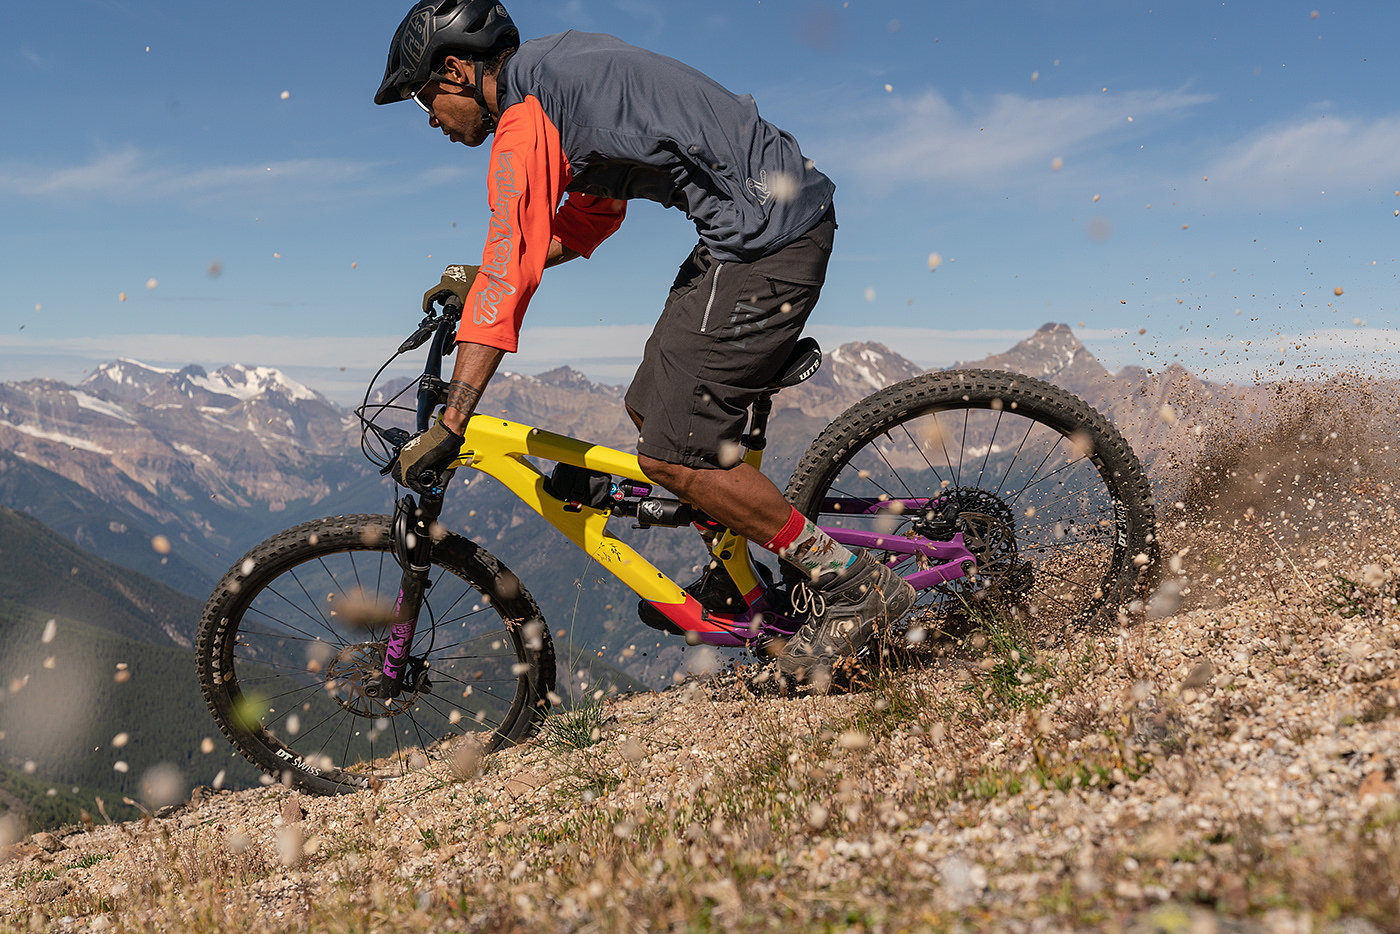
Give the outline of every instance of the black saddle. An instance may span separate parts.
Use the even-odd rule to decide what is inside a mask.
[[[767,393],[774,393],[782,389],[797,385],[809,378],[820,368],[822,353],[817,341],[810,337],[804,337],[798,341],[792,353],[779,372],[778,376],[767,388]]]

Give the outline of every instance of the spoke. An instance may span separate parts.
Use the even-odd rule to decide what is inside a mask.
[[[349,595],[340,584],[336,576],[326,564],[323,556],[318,556],[316,560],[319,563],[333,583],[340,592],[342,596],[348,597]]]
[[[900,475],[898,471],[886,456],[879,446],[877,441],[872,440],[872,445],[881,459],[889,469],[890,473],[900,484],[909,498],[915,498],[915,495]],[[896,446],[894,441],[890,436],[888,432],[885,432],[885,436],[893,448]]]
[[[472,588],[466,586],[457,596],[450,605],[443,609],[441,616],[443,620],[442,625],[447,625],[459,619],[464,619],[471,615],[481,612],[484,608],[479,608],[476,610],[470,611],[462,617],[453,618],[450,615],[460,602],[469,594],[477,592]],[[439,575],[439,582],[443,575]],[[445,568],[442,573],[446,573]]]
[[[340,724],[347,721],[341,720],[331,729],[315,753],[318,757],[324,755],[325,748],[334,738],[340,727]],[[349,728],[353,734],[353,723],[351,723]]]
[[[1063,440],[1063,436],[1057,436],[1057,440],[1031,474],[1026,485],[1023,485],[1021,489],[1011,496],[1010,503],[1014,503],[1026,489],[1035,482],[1035,478],[1039,472],[1045,465],[1053,455]]]
[[[446,678],[465,687],[475,687],[482,684],[514,684],[518,682],[518,678],[504,679],[476,679],[468,681],[451,675],[440,669],[430,669],[431,672]]]
[[[981,488],[981,483],[993,449],[995,445],[995,439],[1004,411],[998,408],[996,420],[991,437],[988,442],[987,449],[975,486]]]
[[[1011,475],[1015,463],[1031,432],[1034,428],[1037,422],[1032,419],[1028,419],[1028,423],[1026,431],[1007,465],[1006,469],[993,495],[999,495],[1002,486]]]
[[[899,426],[909,439],[913,448],[929,467],[934,476],[941,486],[949,485],[951,481],[944,481],[937,469],[927,457],[923,450],[921,445],[917,442],[909,431],[906,422],[901,422]],[[930,491],[934,488],[929,485]]]
[[[1085,582],[1071,579],[1042,567],[1036,570],[1036,574],[1047,576],[1053,579],[1058,580],[1077,589],[1088,589],[1089,584]]]
[[[302,705],[294,703],[289,706],[284,707],[282,711],[275,719],[263,722],[264,728],[270,728],[298,709]],[[314,695],[320,686],[316,685],[311,685],[307,690],[306,694],[301,695],[304,697],[308,694]]]
[[[364,588],[355,559],[355,552],[349,549],[346,553],[351,566],[352,574],[355,580],[356,586],[361,592],[365,592]],[[375,593],[378,594],[378,588],[376,587]]]
[[[959,477],[956,468],[954,468],[952,460],[946,445],[946,437],[938,417],[939,412],[933,412],[932,415],[937,435],[952,477],[952,483],[955,487],[959,485]]]
[[[1059,542],[1031,543],[1019,545],[1017,550],[1022,553],[1029,552],[1065,551],[1067,546],[1076,544],[1085,545],[1097,543],[1105,545],[1111,544],[1112,537],[1100,539],[1082,538],[1071,542],[1063,541]]]
[[[250,605],[245,613],[245,619],[248,612],[256,613],[261,616],[272,622],[283,626],[305,637],[311,641],[325,641],[322,637],[314,636],[271,614],[257,606]],[[342,638],[338,637],[338,644],[342,645],[346,644]],[[295,605],[287,601],[291,605],[296,609]],[[271,592],[271,587],[266,589]]]
[[[350,765],[350,748],[351,742],[355,734],[354,729],[347,730],[347,735],[340,766],[344,767]]]
[[[234,657],[235,661],[241,659],[247,662],[249,666],[266,668],[278,671],[284,671],[303,676],[312,673],[306,668],[274,661],[267,661],[247,656],[240,655],[235,652]]]
[[[258,699],[261,704],[271,704],[286,696],[301,692],[318,689],[320,685],[307,685],[303,684],[295,687],[264,698],[259,697]],[[244,682],[239,681],[240,689]],[[245,698],[249,696],[245,694]]]
[[[874,486],[878,489],[885,495],[887,499],[893,499],[897,498],[895,494],[875,479],[869,471],[858,468],[848,462],[848,467],[852,468],[856,470],[856,479],[861,480]],[[877,503],[884,502],[877,497],[868,501]],[[862,472],[866,475],[863,477],[859,476]],[[876,449],[878,453],[878,445]]]
[[[966,451],[968,425],[970,413],[970,407],[964,407],[964,422],[962,434],[962,439],[960,444],[958,465],[955,474],[955,479],[958,485],[961,486],[961,469],[964,455]]]
[[[337,708],[329,713],[326,717],[319,721],[314,726],[302,731],[301,735],[304,740],[327,722],[339,714],[347,714],[348,712],[341,708],[337,704]],[[318,754],[323,751],[325,743],[323,742],[321,749],[318,750]]]
[[[313,622],[327,629],[336,640],[343,642],[342,637],[338,634],[326,622],[323,617],[314,616],[302,607],[296,604],[270,584],[264,588],[264,593],[269,593],[280,599],[288,605],[302,614]],[[269,619],[273,619],[270,614],[264,613]],[[289,626],[285,621],[277,620],[277,621]],[[295,579],[295,573],[291,572],[294,579]],[[297,580],[299,587],[301,583]]]
[[[323,644],[327,644],[323,638],[312,636],[294,636],[289,634],[258,630],[242,624],[237,631],[237,636],[256,635],[278,640],[310,642]]]
[[[1073,497],[1089,494],[1091,490],[1102,488],[1109,497],[1111,503],[1111,496],[1106,485],[1101,483],[1101,479],[1096,473],[1093,478],[1088,480],[1088,485],[1078,490],[1071,491],[1049,502],[1037,507],[1037,514],[1048,511],[1057,504]],[[1099,507],[1098,512],[1103,513],[1108,512],[1103,507]]]
[[[313,598],[301,580],[297,573],[297,568],[289,570],[289,574],[307,599],[311,606],[316,609],[317,616],[319,617],[323,626],[334,635],[335,631],[320,609],[317,600]]]
[[[473,642],[493,636],[499,633],[503,636],[506,642],[510,642],[508,630],[503,629],[498,630],[492,630],[481,634],[469,636],[456,642],[443,646],[437,647],[435,651],[439,653]]]
[[[420,695],[420,699],[424,700],[435,712],[442,716],[447,725],[449,730],[456,730],[458,735],[464,735],[468,730],[460,729],[460,724],[468,722],[478,723],[474,717],[458,711],[461,715],[458,727],[450,724],[450,714],[446,714],[438,707],[426,699],[429,695]],[[492,729],[498,728],[503,721],[484,715],[479,724],[490,724]],[[438,697],[434,699],[445,703],[450,703],[444,698]],[[457,709],[454,705],[451,709]]]
[[[1054,477],[1065,470],[1084,462],[1088,459],[1082,458],[1081,459],[1064,464],[1042,477],[1028,484],[1015,494],[1011,502],[1013,502],[1031,488],[1041,483]]]

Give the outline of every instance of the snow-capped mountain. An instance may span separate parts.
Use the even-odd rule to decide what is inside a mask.
[[[4,504],[30,512],[78,540],[107,540],[115,526],[132,526],[147,537],[131,545],[149,553],[149,539],[156,531],[191,546],[181,552],[212,570],[224,561],[230,548],[247,547],[240,532],[293,505],[311,506],[374,473],[355,454],[357,434],[346,414],[319,394],[270,368],[232,365],[210,374],[196,366],[172,371],[122,359],[102,365],[75,387],[47,379],[0,384],[0,447],[11,456],[70,481],[121,513],[100,521],[91,509],[72,510],[62,519],[40,514],[50,498],[67,503],[72,496],[33,498],[37,474],[24,470],[25,484],[0,484]],[[103,554],[120,562],[120,554]]]
[[[797,409],[810,416],[833,418],[848,407],[876,390],[923,372],[922,368],[879,343],[862,343],[858,342],[824,350],[821,366],[815,374],[802,384],[781,392],[775,399],[775,410]]]

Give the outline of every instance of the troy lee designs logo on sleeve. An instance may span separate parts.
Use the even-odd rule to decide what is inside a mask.
[[[488,253],[480,270],[486,277],[476,296],[473,315],[477,324],[494,324],[499,317],[499,301],[515,294],[516,288],[505,279],[506,272],[511,260],[514,233],[509,214],[510,202],[517,194],[512,163],[513,151],[504,151],[498,155],[498,166],[494,174],[496,197],[493,203],[488,235]]]

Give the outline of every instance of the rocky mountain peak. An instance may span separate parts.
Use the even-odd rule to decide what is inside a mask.
[[[562,388],[583,391],[592,391],[596,386],[581,372],[567,365],[536,374],[535,379],[541,383]]]
[[[814,379],[822,379],[825,384],[848,389],[861,389],[867,392],[882,388],[919,373],[922,369],[882,344],[875,342],[852,342],[838,347],[825,353],[822,367]]]
[[[85,391],[113,401],[131,401],[144,398],[169,381],[176,374],[177,370],[154,367],[129,358],[121,358],[115,361],[102,363],[78,384]]]
[[[1109,377],[1109,373],[1064,323],[1048,322],[1004,353],[967,365],[1022,373],[1056,383],[1078,391],[1084,391],[1089,385]]]

